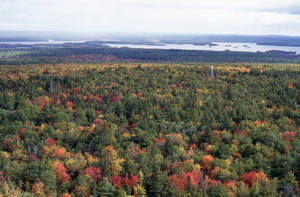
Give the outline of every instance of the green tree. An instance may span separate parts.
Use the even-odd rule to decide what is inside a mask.
[[[101,197],[112,197],[116,196],[116,190],[113,186],[108,180],[107,178],[103,178],[103,181],[99,182],[96,188],[93,189],[93,195]]]
[[[229,195],[224,188],[220,182],[210,187],[208,191],[208,196],[215,197],[229,197]]]
[[[151,161],[152,170],[151,175],[148,182],[147,187],[150,195],[158,197],[166,196],[167,194],[168,181],[167,180],[167,175],[166,171],[163,171],[161,167],[163,160],[163,158],[161,154],[156,154]]]

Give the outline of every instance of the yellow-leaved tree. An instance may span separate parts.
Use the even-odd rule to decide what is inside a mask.
[[[110,160],[111,164],[109,167],[109,171],[110,169],[113,175],[118,175],[123,170],[122,165],[125,161],[125,159],[121,158],[119,158],[118,153],[119,152],[115,150],[113,146],[107,146],[106,149],[108,153],[108,159]]]

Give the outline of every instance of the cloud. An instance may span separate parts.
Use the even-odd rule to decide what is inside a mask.
[[[238,0],[211,0],[207,1],[195,0],[184,0],[186,1],[178,0],[153,0],[149,1],[133,0],[112,0],[105,2],[105,4],[111,6],[134,7],[140,8],[147,7],[156,8],[154,7],[165,8],[180,8],[203,9],[225,9],[229,10],[250,11],[270,11],[283,12],[291,10],[295,10],[300,7],[300,2],[297,0],[284,0],[286,1],[278,0],[242,0],[244,1]]]
[[[212,0],[208,1],[192,0],[127,0],[21,0],[1,0],[0,9],[0,29],[5,30],[35,30],[80,31],[122,32],[168,32],[191,33],[214,33],[247,34],[288,34],[299,35],[300,31],[298,27],[300,24],[299,18],[300,0],[243,0]]]

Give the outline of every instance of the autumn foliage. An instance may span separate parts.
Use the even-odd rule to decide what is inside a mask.
[[[32,185],[32,189],[31,192],[37,196],[38,196],[43,194],[45,190],[44,187],[44,183],[42,182],[37,182]]]
[[[87,175],[88,175],[94,179],[97,183],[101,181],[103,176],[102,173],[101,169],[96,167],[91,166],[91,167],[85,169],[82,173],[82,174]]]
[[[56,140],[52,139],[54,138],[48,138],[50,139],[46,139],[45,142],[50,145],[56,145],[57,144]]]
[[[19,131],[20,136],[21,135],[25,135],[24,134],[27,129],[25,128],[21,128]]]
[[[65,193],[60,196],[61,197],[70,197],[72,196],[68,193]]]
[[[71,101],[67,101],[65,105],[66,105],[67,109],[72,109],[74,105],[75,104]]]
[[[6,178],[4,176],[2,171],[0,171],[0,181],[6,181]]]
[[[281,134],[284,141],[291,142],[293,142],[295,138],[295,132],[287,131],[285,132],[284,132]]]
[[[127,173],[123,179],[123,184],[128,186],[132,188],[139,182],[140,182],[139,177],[138,179],[138,175],[132,175],[131,173],[130,178],[128,174]]]
[[[138,175],[132,175],[132,173],[129,177],[128,173],[124,176],[126,177],[123,177],[119,175],[114,175],[111,179],[112,184],[115,186],[128,186],[132,188],[134,187],[132,186],[134,186],[140,182]]]
[[[194,185],[198,185],[203,179],[203,173],[200,171],[192,171],[194,172],[184,173],[180,176],[176,175],[178,174],[171,175],[173,176],[168,177],[169,184],[176,187],[177,188],[181,190],[185,190],[187,188],[188,184]]]
[[[249,186],[250,187],[255,184],[259,182],[260,181],[264,181],[268,182],[268,178],[264,172],[260,171],[261,172],[252,171],[251,172],[245,173],[244,174],[242,177],[243,182]]]
[[[68,182],[71,178],[70,176],[67,172],[65,166],[61,163],[57,161],[55,161],[52,165],[54,168],[54,172],[57,177],[62,181],[60,182]]]
[[[42,152],[47,155],[49,156],[47,157],[54,158],[65,158],[70,156],[70,152],[69,154],[64,147],[62,147],[55,145],[51,145],[49,146],[43,146],[42,148]],[[52,140],[51,141],[53,144]]]
[[[300,65],[246,64],[239,63],[210,65],[199,63],[184,65],[164,63],[101,63],[94,62],[90,64],[82,63],[73,64],[55,63],[32,65],[13,65],[5,58],[14,48],[0,48],[0,62],[7,64],[0,67],[0,196],[21,196],[25,195],[46,196],[134,196],[138,197],[157,196],[274,196],[288,189],[292,196],[298,195],[299,176],[299,124],[300,110],[299,99],[300,83],[297,79]],[[67,55],[78,60],[100,58],[97,54],[83,56]],[[215,79],[209,79],[209,66],[215,66]],[[167,51],[175,56],[181,53],[177,50]],[[55,51],[51,55],[59,55],[63,47]],[[107,49],[103,46],[97,53]],[[83,50],[91,49],[78,47]],[[20,52],[27,51],[22,48]]]
[[[212,170],[212,166],[211,163],[213,160],[214,159],[212,155],[204,155],[202,158],[202,165],[201,165],[203,170],[208,171],[206,172],[210,172]]]
[[[118,175],[113,175],[115,176],[111,177],[111,181],[114,186],[119,186],[119,187],[123,185],[123,180],[122,176]]]

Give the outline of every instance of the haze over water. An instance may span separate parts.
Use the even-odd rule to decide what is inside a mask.
[[[148,45],[144,45],[122,44],[106,44],[107,46],[120,48],[121,47],[137,48],[150,49],[173,49],[194,50],[202,50],[219,51],[223,51],[227,50],[232,51],[255,52],[264,52],[274,50],[285,51],[289,52],[290,51],[298,53],[300,53],[300,47],[283,46],[265,45],[258,45],[255,43],[228,43],[218,42],[214,42],[212,43],[217,45],[216,46],[204,45],[182,44],[170,44]]]

